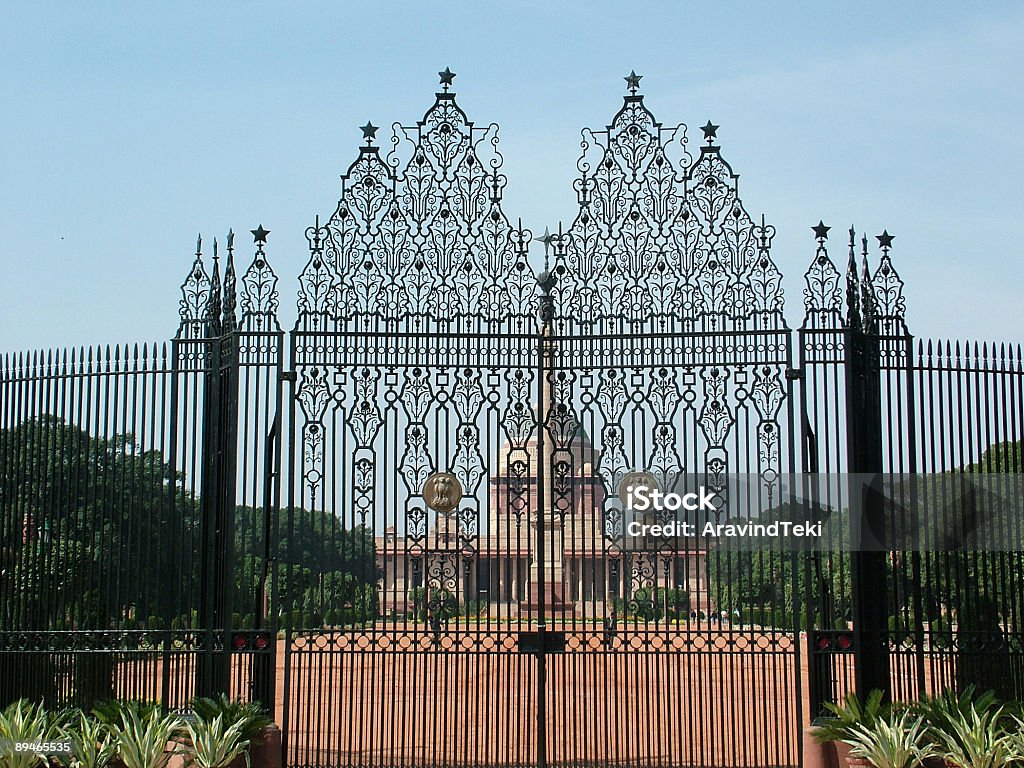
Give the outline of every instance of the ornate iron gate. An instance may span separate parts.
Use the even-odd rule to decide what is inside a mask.
[[[306,231],[311,252],[299,278],[298,320],[290,333],[278,325],[279,290],[262,224],[247,268],[236,276],[233,235],[228,238],[223,277],[216,242],[209,274],[200,245],[182,291],[180,330],[170,346],[6,357],[0,370],[0,518],[4,539],[0,576],[0,697],[83,703],[110,696],[160,699],[166,707],[185,708],[193,695],[224,691],[266,702],[282,725],[287,765],[796,765],[801,758],[800,728],[847,691],[883,687],[904,698],[983,677],[1005,696],[1020,696],[1024,683],[1019,616],[1024,600],[1022,549],[980,553],[795,551],[781,543],[743,552],[691,531],[657,535],[674,512],[639,512],[630,489],[709,493],[703,521],[749,519],[786,508],[790,473],[825,477],[822,507],[843,505],[842,472],[874,473],[900,483],[913,473],[1020,473],[1024,374],[1020,349],[916,345],[906,329],[903,290],[884,232],[877,268],[851,230],[846,279],[827,251],[828,226],[814,227],[817,249],[805,278],[803,326],[793,331],[784,321],[781,276],[771,257],[772,227],[747,215],[710,121],[693,147],[684,126],[664,127],[647,108],[632,72],[622,106],[603,131],[583,130],[575,220],[542,238],[543,268],[528,254],[533,235],[505,213],[497,126],[476,127],[457,104],[448,69],[433,104],[414,126],[396,125],[386,152],[369,122],[333,214]],[[897,526],[935,501],[927,484],[905,508],[863,509]]]
[[[326,538],[366,530],[360,541],[377,554],[380,617],[352,623],[335,620],[355,607],[350,595],[325,585],[317,613],[290,617],[285,654],[285,727],[290,764],[564,764],[642,762],[673,764],[794,764],[803,697],[792,588],[766,600],[767,611],[787,618],[744,629],[709,590],[707,548],[699,536],[629,537],[624,480],[642,471],[663,491],[683,490],[695,480],[713,491],[717,516],[743,515],[745,498],[729,499],[725,475],[745,472],[758,479],[752,495],[770,498],[794,463],[791,333],[782,316],[781,277],[769,254],[773,229],[744,210],[710,124],[703,129],[705,144],[693,154],[683,125],[665,129],[647,108],[633,78],[622,107],[604,131],[585,131],[577,190],[580,211],[568,229],[544,236],[544,269],[536,279],[526,255],[531,233],[511,223],[501,207],[503,177],[495,125],[477,129],[460,109],[442,72],[443,91],[416,126],[396,126],[392,150],[383,158],[368,124],[359,157],[345,174],[340,204],[327,223],[309,229],[310,258],[300,278],[299,322],[292,336],[287,501],[290,516],[321,515]],[[450,504],[436,504],[436,482],[451,490]]]

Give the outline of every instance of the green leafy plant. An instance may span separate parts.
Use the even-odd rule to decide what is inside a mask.
[[[1013,709],[1015,710],[1011,717],[1013,725],[1008,731],[1006,736],[1012,753],[1012,757],[1016,764],[1024,763],[1024,719],[1020,714],[1020,708],[1021,702],[1015,702]]]
[[[239,720],[229,724],[223,714],[218,714],[211,720],[198,719],[193,722],[186,723],[187,743],[184,748],[185,764],[197,768],[226,768],[240,755],[244,756],[246,766],[250,765],[248,751],[251,741],[245,737],[246,720]]]
[[[940,727],[932,725],[930,729],[938,755],[942,757],[947,766],[955,766],[959,768],[998,768],[1009,765],[1018,759],[1014,738],[1004,727],[1004,709],[1000,706],[979,707],[977,702],[971,702],[964,708],[951,711],[945,723]]]
[[[191,703],[192,710],[198,720],[202,722],[210,723],[217,718],[221,719],[225,728],[237,726],[241,729],[241,735],[248,743],[259,743],[260,733],[273,722],[262,706],[255,702],[231,701],[225,693],[215,697],[196,697]]]
[[[134,714],[137,719],[148,719],[155,713],[161,713],[161,706],[157,702],[141,700],[110,700],[95,704],[92,712],[96,719],[109,726],[124,725],[126,721],[126,716],[129,712]]]
[[[147,711],[140,716],[138,709],[134,707],[125,707],[122,711],[121,721],[110,725],[112,737],[116,745],[116,755],[123,763],[126,768],[165,768],[174,752],[166,749],[167,745],[181,732],[181,719],[175,714],[163,715],[159,709]]]
[[[979,694],[975,686],[969,685],[958,695],[955,689],[950,688],[935,696],[924,696],[912,706],[916,714],[922,715],[933,730],[949,730],[953,719],[961,718],[973,709],[980,711],[988,710],[998,705],[998,701],[993,691],[989,690]]]
[[[43,742],[52,741],[56,732],[49,716],[41,704],[34,704],[23,699],[15,702],[0,712],[0,740],[8,746],[0,747],[0,764],[7,768],[34,768],[46,762],[47,756],[42,750],[34,752],[19,752],[14,750],[13,742]]]
[[[874,768],[905,768],[916,765],[926,758],[934,756],[932,745],[928,744],[925,736],[926,726],[923,717],[918,716],[913,720],[910,711],[905,711],[878,717],[870,727],[862,723],[852,724],[845,737],[839,740],[850,746],[850,756],[867,760]]]
[[[59,727],[60,740],[68,742],[71,748],[69,753],[57,755],[58,763],[69,768],[104,768],[115,754],[116,748],[109,724],[78,710],[74,715],[66,718]]]
[[[817,743],[840,741],[853,734],[858,726],[870,730],[882,718],[887,717],[891,708],[883,704],[883,691],[874,688],[869,694],[863,705],[854,692],[847,693],[843,703],[839,705],[829,702],[824,705],[833,715],[822,720],[812,734]]]

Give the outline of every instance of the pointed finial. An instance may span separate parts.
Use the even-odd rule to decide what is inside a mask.
[[[367,141],[367,146],[370,146],[375,138],[376,134],[380,127],[373,125],[371,121],[368,120],[366,124],[360,127],[362,134],[362,138]]]
[[[861,327],[860,305],[861,301],[859,279],[856,260],[856,244],[852,226],[849,247],[849,258],[846,275],[847,327],[857,329]]]
[[[717,137],[717,131],[720,126],[712,123],[709,119],[705,125],[700,128],[704,132],[704,137],[707,141],[709,146],[713,145],[714,141]]]
[[[202,253],[202,236],[200,232],[197,236],[196,249],[196,258],[201,257]]]
[[[213,243],[213,259],[216,264],[218,260],[218,242],[215,236]]]
[[[824,225],[822,220],[819,219],[819,223],[815,226],[811,228],[820,244],[827,240],[828,234],[827,234],[831,227]]]
[[[544,245],[545,261],[544,266],[545,272],[548,268],[548,257],[551,244],[556,238],[550,233],[549,227],[545,227],[544,235],[539,239]]]
[[[233,230],[229,230],[227,241],[227,256],[223,284],[222,330],[226,332],[234,331],[236,326],[235,312],[236,308],[236,276],[233,258],[233,241],[234,237]]]
[[[630,75],[623,77],[627,84],[627,87],[630,91],[631,95],[635,95],[639,87],[639,83],[643,76],[636,74],[634,70],[631,70]]]
[[[444,88],[444,92],[448,92],[450,87],[453,85],[453,81],[457,74],[451,71],[447,66],[445,70],[438,73],[440,79],[440,83]]]

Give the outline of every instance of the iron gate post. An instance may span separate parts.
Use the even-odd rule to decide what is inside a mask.
[[[547,767],[546,664],[547,645],[545,549],[544,525],[549,503],[546,481],[546,465],[548,461],[545,437],[547,422],[545,409],[549,405],[545,402],[546,378],[550,373],[549,356],[552,350],[551,335],[553,331],[554,303],[552,292],[556,283],[555,274],[546,268],[538,277],[538,284],[542,292],[537,344],[538,380],[537,437],[537,509],[536,548],[533,556],[537,559],[539,581],[537,588],[538,601],[537,684],[537,768]],[[547,235],[545,245],[546,250],[550,245],[551,237]]]
[[[216,262],[211,278],[216,294],[209,304],[207,327],[207,355],[203,402],[202,475],[200,500],[202,535],[200,618],[204,639],[197,670],[197,694],[203,696],[229,692],[232,619],[232,599],[231,578],[233,570],[235,481],[237,468],[237,407],[238,403],[237,336],[234,325],[233,296],[225,306],[225,323],[220,316],[219,275]]]
[[[846,333],[847,358],[845,368],[847,412],[847,441],[852,531],[851,574],[855,690],[859,698],[864,700],[872,689],[881,689],[887,701],[891,694],[891,687],[887,638],[888,623],[887,560],[884,548],[887,528],[881,487],[882,443],[879,339],[870,307],[866,305],[862,325],[855,313]]]

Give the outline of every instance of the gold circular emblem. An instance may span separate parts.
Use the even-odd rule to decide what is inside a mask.
[[[426,504],[437,512],[445,513],[450,512],[458,506],[463,494],[461,485],[454,474],[445,472],[439,472],[432,475],[425,481],[422,494]]]
[[[622,503],[625,508],[632,508],[633,504],[634,493],[641,488],[646,489],[647,493],[658,489],[658,483],[651,473],[644,471],[631,471],[624,476],[619,487],[619,497]]]

